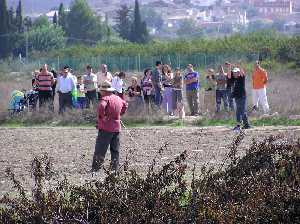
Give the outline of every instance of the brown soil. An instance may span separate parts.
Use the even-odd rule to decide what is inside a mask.
[[[54,171],[61,177],[66,176],[72,183],[81,184],[89,180],[103,177],[103,171],[95,177],[89,172],[92,158],[97,130],[92,128],[64,128],[60,127],[50,128],[0,128],[0,146],[1,150],[0,163],[0,195],[12,191],[12,185],[5,175],[5,169],[9,167],[12,169],[18,179],[22,181],[27,189],[31,187],[32,183],[30,171],[32,159],[36,156],[40,156],[46,153],[52,158]],[[127,154],[130,159],[131,167],[136,169],[144,174],[161,147],[167,145],[162,154],[158,158],[158,167],[172,160],[177,155],[185,150],[188,150],[188,168],[190,171],[195,163],[197,171],[202,165],[206,165],[216,167],[221,164],[229,151],[227,147],[231,142],[236,133],[225,127],[199,128],[144,128],[123,130],[121,141],[121,163],[122,165]],[[282,134],[291,137],[299,137],[300,131],[300,127],[266,127],[262,128],[254,128],[246,131],[246,136],[238,152],[240,155],[244,152],[247,144],[254,138],[262,139],[264,136]],[[109,151],[106,160],[107,167],[110,159]]]

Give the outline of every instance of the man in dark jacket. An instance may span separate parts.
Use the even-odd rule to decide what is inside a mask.
[[[162,71],[161,73],[162,63],[159,61],[157,61],[156,64],[156,68],[153,70],[151,79],[155,92],[155,102],[156,106],[160,107],[160,106],[162,102]]]
[[[250,128],[249,121],[248,123],[247,108],[247,100],[245,82],[245,74],[244,70],[239,67],[241,66],[236,66],[232,68],[232,64],[228,64],[228,78],[233,87],[232,96],[235,100],[236,108],[236,116],[237,124],[235,128],[233,129],[239,131],[241,128],[241,123],[243,123],[243,129],[247,129]]]

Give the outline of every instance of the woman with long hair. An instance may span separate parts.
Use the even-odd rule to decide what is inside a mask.
[[[143,96],[144,99],[146,112],[148,113],[150,112],[150,108],[151,106],[154,102],[154,90],[152,80],[151,81],[152,72],[150,68],[148,68],[144,70],[144,76],[141,80],[141,85]]]
[[[164,64],[162,68],[162,82],[164,90],[163,93],[163,98],[162,105],[164,109],[169,115],[173,115],[173,74],[169,65],[165,64]]]

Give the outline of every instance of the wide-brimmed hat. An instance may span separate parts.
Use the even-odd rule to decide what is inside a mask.
[[[100,84],[99,90],[101,91],[114,92],[115,90],[115,89],[111,87],[111,82],[110,82],[106,80],[104,81]]]
[[[236,67],[234,68],[233,68],[232,72],[235,73],[240,72],[240,69]]]

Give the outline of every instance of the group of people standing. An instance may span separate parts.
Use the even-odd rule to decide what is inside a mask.
[[[97,98],[98,100],[100,98],[100,94],[99,87],[100,83],[106,80],[111,82],[113,77],[107,70],[107,65],[103,64],[101,65],[98,73],[96,74],[93,73],[92,66],[88,65],[86,67],[86,73],[83,75],[79,75],[75,76],[69,66],[65,65],[60,72],[53,71],[55,70],[48,71],[48,67],[46,63],[40,70],[34,72],[34,76],[32,81],[33,89],[37,91],[38,93],[39,108],[42,109],[48,106],[49,110],[54,111],[54,98],[56,93],[58,93],[59,99],[59,113],[63,113],[68,108],[81,108],[79,109],[89,108],[92,106],[96,108],[98,104]]]
[[[217,72],[209,68],[203,84],[204,88],[204,96],[202,114],[210,116],[221,111],[223,102],[224,111],[235,111],[237,123],[235,130],[242,128],[249,128],[250,126],[248,121],[247,110],[246,72],[239,63],[234,64],[225,61],[225,65],[220,65]],[[145,76],[141,82],[142,88],[147,87],[147,92],[149,89],[149,79],[152,83],[153,92],[153,101],[158,108],[162,107],[167,114],[173,115],[175,111],[182,108],[182,97],[183,85],[185,85],[186,98],[189,108],[191,117],[200,114],[199,105],[200,74],[194,70],[193,65],[188,64],[182,75],[179,68],[175,68],[175,74],[172,73],[170,66],[157,61],[156,66],[151,75],[149,75],[151,70],[145,70]],[[266,87],[268,80],[267,72],[260,66],[260,62],[256,61],[252,74],[253,104],[251,111],[258,110],[258,105],[261,105],[264,113],[268,114],[270,110],[267,98]],[[143,80],[147,80],[146,84],[143,84]]]
[[[39,104],[40,108],[48,104],[50,110],[53,110],[53,102],[56,91],[59,96],[59,113],[63,113],[68,108],[83,108],[97,107],[101,94],[99,89],[102,83],[106,82],[110,84],[113,89],[115,94],[129,103],[128,111],[133,113],[142,111],[137,108],[145,109],[148,114],[152,111],[162,111],[171,116],[175,115],[178,110],[184,109],[183,98],[183,88],[185,87],[186,100],[191,116],[195,116],[201,113],[210,116],[221,111],[223,106],[223,111],[235,111],[238,124],[244,119],[244,127],[248,127],[247,114],[246,86],[245,82],[246,72],[239,64],[232,64],[228,62],[219,66],[217,72],[212,69],[208,69],[203,84],[200,81],[200,73],[195,71],[192,64],[188,64],[183,72],[180,68],[175,68],[174,73],[168,64],[164,64],[160,61],[157,61],[153,70],[150,68],[145,69],[143,76],[139,79],[136,75],[131,76],[131,83],[127,87],[125,83],[126,72],[120,72],[113,75],[108,71],[107,65],[103,64],[99,66],[99,71],[95,74],[91,65],[87,65],[85,74],[75,76],[70,68],[66,66],[58,73],[54,71],[49,72],[46,63],[40,70],[35,72],[33,83],[38,92]],[[266,92],[266,86],[268,79],[267,72],[260,65],[258,60],[254,66],[254,70],[252,75],[253,97],[253,106],[252,110],[257,110],[260,102],[265,114],[269,112],[269,107]],[[199,110],[199,90],[204,85],[204,93],[203,108]]]
[[[54,71],[49,72],[46,64],[38,71],[36,71],[32,83],[34,87],[38,92],[40,109],[48,104],[50,110],[54,111],[53,104],[54,97],[56,92],[59,94],[59,113],[63,113],[68,108],[76,107],[82,109],[92,106],[97,109],[97,127],[98,131],[92,165],[92,171],[94,172],[99,170],[103,164],[108,147],[110,146],[111,156],[111,166],[113,170],[117,170],[119,166],[120,133],[121,125],[121,116],[129,109],[131,102],[134,110],[140,105],[146,106],[149,113],[151,108],[154,110],[163,110],[169,115],[174,115],[175,111],[179,109],[183,110],[183,89],[185,85],[186,100],[190,111],[190,115],[195,116],[199,114],[199,104],[200,74],[195,71],[192,64],[188,64],[184,73],[177,67],[174,73],[169,65],[157,61],[153,70],[149,68],[145,69],[143,76],[139,82],[138,76],[131,76],[131,83],[126,89],[125,80],[126,74],[122,72],[117,73],[113,76],[108,70],[105,64],[101,65],[98,73],[94,74],[91,65],[86,65],[86,72],[82,77],[81,75],[75,76],[70,68],[66,65],[59,74]],[[205,79],[204,104],[205,106],[204,113],[217,113],[221,111],[221,105],[223,101],[224,111],[235,111],[236,115],[237,124],[234,130],[239,130],[242,128],[250,128],[247,111],[246,71],[238,64],[232,64],[227,62],[223,65],[219,66],[217,74],[213,69],[208,69]],[[254,64],[254,70],[252,76],[253,98],[253,106],[252,110],[258,110],[258,103],[262,106],[264,113],[269,113],[269,107],[266,92],[266,85],[268,81],[267,72],[261,68],[259,60]]]

